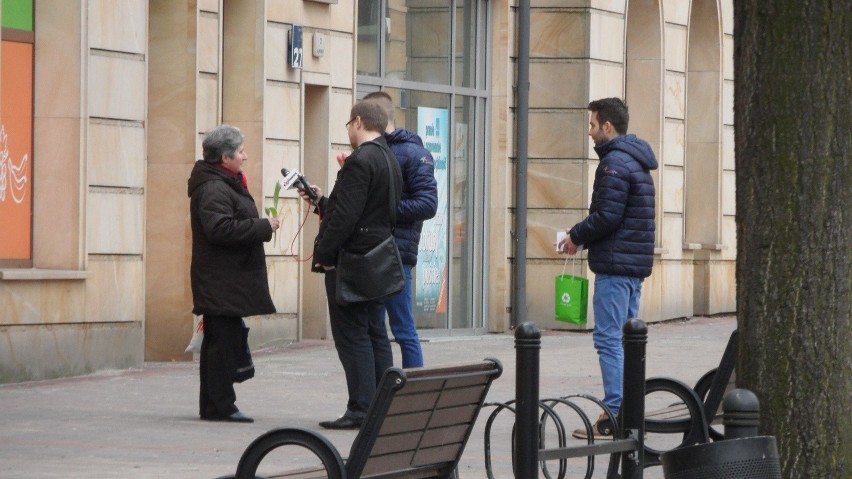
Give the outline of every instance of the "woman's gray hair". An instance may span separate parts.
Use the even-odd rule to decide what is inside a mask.
[[[202,143],[203,153],[203,160],[210,164],[216,164],[222,162],[222,155],[234,157],[238,149],[243,145],[245,138],[243,134],[239,128],[227,124],[223,124],[210,129],[205,135]]]

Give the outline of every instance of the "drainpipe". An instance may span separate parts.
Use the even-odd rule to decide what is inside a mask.
[[[512,314],[512,326],[515,327],[526,322],[526,269],[527,237],[527,175],[528,143],[529,75],[530,25],[530,0],[520,0],[518,15],[518,46],[517,77],[516,142],[515,140],[517,158],[515,180],[516,187],[515,192],[516,204],[515,227],[515,245],[514,284]]]

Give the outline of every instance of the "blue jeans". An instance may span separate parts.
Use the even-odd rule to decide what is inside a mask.
[[[384,302],[383,317],[386,310],[391,330],[395,340],[400,346],[403,368],[423,367],[423,356],[417,331],[415,326],[412,308],[411,285],[411,273],[413,266],[404,264],[406,284],[404,290]]]
[[[637,316],[640,302],[642,278],[601,274],[595,276],[595,288],[593,302],[595,321],[593,336],[594,345],[598,353],[604,389],[604,397],[603,402],[616,416],[619,412],[622,399],[624,355],[622,339],[623,327],[627,320]]]

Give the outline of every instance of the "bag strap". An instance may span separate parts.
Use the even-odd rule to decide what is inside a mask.
[[[364,143],[369,143],[373,144],[380,149],[386,161],[388,168],[389,181],[388,196],[388,202],[391,220],[393,225],[391,231],[395,231],[396,219],[396,208],[393,207],[395,195],[395,190],[392,166],[388,155],[384,148],[379,144],[371,140]]]

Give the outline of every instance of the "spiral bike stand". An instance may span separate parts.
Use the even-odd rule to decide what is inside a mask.
[[[569,458],[587,458],[584,479],[592,479],[595,456],[609,454],[610,458],[607,479],[641,479],[644,465],[645,350],[647,339],[647,326],[639,319],[630,319],[624,326],[624,352],[623,395],[620,414],[617,419],[603,402],[591,396],[579,394],[539,400],[539,377],[541,334],[535,323],[524,322],[515,330],[516,372],[515,400],[484,404],[496,408],[488,418],[485,428],[485,458],[487,479],[494,479],[492,468],[492,433],[495,420],[503,410],[513,411],[514,423],[511,434],[511,462],[514,475],[526,479],[536,479],[540,472],[548,479],[566,479]],[[595,442],[593,422],[582,408],[577,404],[578,400],[590,401],[604,412],[604,417],[614,425],[612,441]],[[566,407],[584,424],[586,444],[568,446],[568,433],[563,419],[556,409]],[[555,448],[547,448],[546,441],[555,436]],[[558,461],[558,468],[551,472],[548,461]]]
[[[555,479],[565,479],[567,475],[567,458],[587,456],[587,465],[583,479],[591,479],[595,469],[595,454],[606,454],[607,444],[611,441],[595,443],[594,437],[592,433],[593,423],[587,414],[573,400],[579,399],[589,401],[601,409],[613,424],[617,424],[616,419],[611,412],[599,399],[588,395],[579,394],[555,398],[540,399],[538,408],[542,411],[539,422],[539,444],[541,449],[546,449],[546,430],[548,426],[548,419],[552,421],[556,432],[557,449],[560,453]],[[500,413],[507,410],[514,414],[516,401],[512,400],[504,403],[498,402],[487,402],[483,407],[495,407],[494,411],[490,414],[485,424],[484,437],[485,468],[488,479],[494,479],[491,456],[492,434],[492,428]],[[566,448],[569,431],[565,428],[565,423],[555,409],[560,406],[565,406],[572,410],[582,422],[587,434],[586,446]],[[611,452],[607,477],[613,478],[617,477],[617,471],[620,452]],[[548,479],[554,479],[546,461],[540,460],[539,465],[544,477]],[[514,469],[515,461],[515,447],[513,438],[512,453],[512,464]]]

